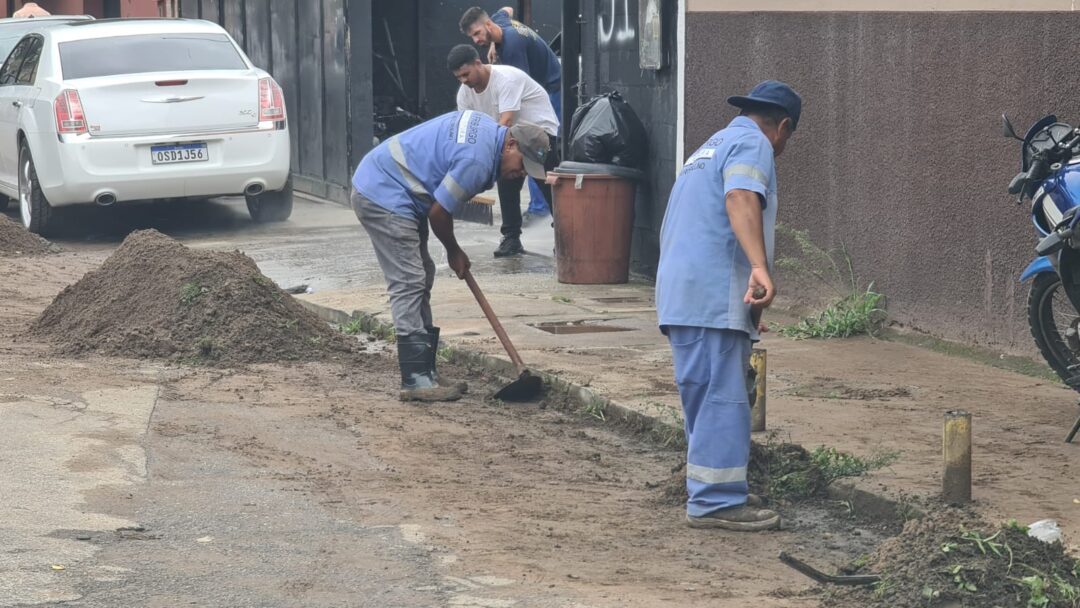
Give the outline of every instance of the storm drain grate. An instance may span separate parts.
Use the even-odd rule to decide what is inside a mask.
[[[632,331],[632,328],[606,325],[587,324],[583,322],[551,322],[532,325],[535,328],[549,333],[558,335],[571,334],[604,333]]]
[[[647,301],[641,297],[633,296],[631,297],[603,297],[591,298],[595,302],[605,304],[619,304],[626,303],[643,304]]]

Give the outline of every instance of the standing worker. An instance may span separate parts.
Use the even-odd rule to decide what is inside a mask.
[[[448,57],[448,68],[461,83],[457,96],[457,109],[482,111],[503,126],[510,127],[520,120],[539,126],[548,134],[552,148],[544,165],[547,170],[554,168],[557,157],[558,119],[544,89],[524,72],[512,66],[482,64],[475,47],[463,43],[452,48]],[[523,178],[503,177],[497,183],[502,223],[501,227],[502,241],[494,253],[495,258],[519,255],[524,252],[520,239],[522,231],[521,193]],[[540,187],[550,199],[551,187],[542,180]]]
[[[351,202],[356,215],[368,233],[388,286],[392,316],[396,333],[401,382],[401,401],[452,401],[460,398],[466,389],[461,385],[441,385],[435,366],[440,331],[433,323],[430,301],[436,267],[427,249],[429,227],[446,248],[449,267],[462,279],[471,263],[454,238],[453,215],[459,208],[502,177],[544,176],[544,162],[549,145],[548,137],[542,128],[521,121],[508,129],[478,111],[451,112],[425,122],[386,140],[364,157],[353,176]]]
[[[750,442],[750,415],[746,379],[752,343],[766,328],[752,320],[771,304],[777,292],[771,276],[777,204],[774,157],[779,156],[798,125],[802,100],[790,86],[776,81],[761,82],[747,96],[731,96],[727,102],[741,109],[741,114],[713,136],[687,160],[673,188],[662,227],[656,294],[659,326],[671,343],[675,373],[683,408],[687,438],[687,521],[691,527],[752,531],[778,527],[781,519],[775,511],[760,508],[760,498],[748,494],[747,473]]]
[[[481,7],[472,7],[465,12],[459,23],[461,31],[477,45],[488,47],[488,60],[490,64],[499,63],[515,67],[526,73],[544,88],[548,95],[557,116],[561,121],[561,66],[557,56],[537,32],[513,18],[513,7],[504,7],[490,17]],[[537,180],[529,180],[530,196],[529,217],[543,217],[549,214],[550,189],[545,192],[540,191]]]

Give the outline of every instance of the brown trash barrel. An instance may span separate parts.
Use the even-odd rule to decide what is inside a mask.
[[[576,284],[620,284],[628,281],[636,183],[632,180],[612,175],[574,174],[551,172],[547,180],[552,183],[557,280],[561,283]]]

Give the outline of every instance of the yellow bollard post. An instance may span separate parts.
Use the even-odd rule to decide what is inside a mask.
[[[943,435],[943,458],[944,464],[942,496],[948,504],[963,504],[971,501],[972,469],[971,413],[958,410],[945,412]]]
[[[752,351],[750,360],[751,366],[756,374],[755,397],[751,412],[751,432],[757,432],[766,431],[766,388],[767,350],[754,348]]]

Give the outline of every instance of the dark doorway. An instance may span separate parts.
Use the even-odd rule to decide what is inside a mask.
[[[121,0],[104,0],[103,5],[103,18],[121,18]]]

